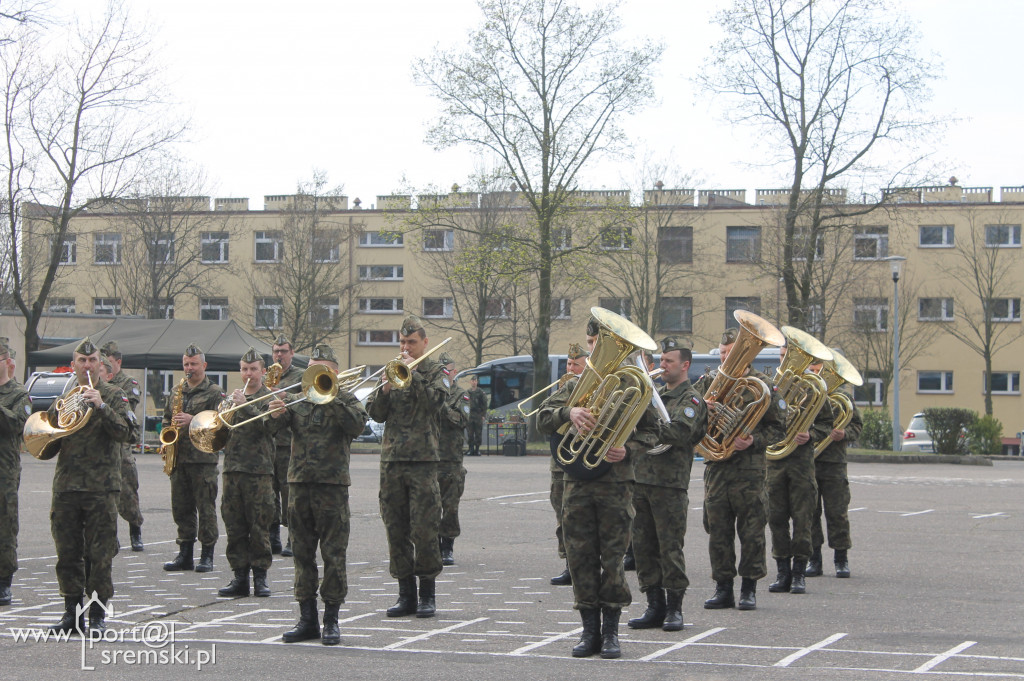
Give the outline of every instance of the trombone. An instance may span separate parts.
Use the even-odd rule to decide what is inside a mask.
[[[568,380],[578,375],[571,372],[567,372],[557,380],[551,383],[518,403],[517,407],[523,417],[528,419],[539,411],[539,407],[527,413],[523,410],[523,406],[531,401],[538,396],[546,392],[557,385],[560,390],[568,381]]]
[[[353,385],[352,390],[384,373],[383,380],[368,393],[363,399],[364,401],[385,385],[385,381],[391,384],[394,388],[404,390],[411,385],[412,369],[432,354],[451,341],[453,337],[448,337],[437,345],[426,352],[418,358],[414,359],[407,364],[403,361],[401,354],[386,363],[382,368]]]

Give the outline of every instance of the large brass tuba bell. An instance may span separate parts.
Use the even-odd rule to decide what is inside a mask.
[[[852,419],[854,411],[854,404],[850,397],[842,391],[842,387],[847,384],[857,387],[863,385],[863,378],[857,369],[841,354],[833,349],[833,360],[824,362],[819,373],[827,385],[829,403],[835,415],[833,426],[833,430],[843,430]],[[834,440],[827,436],[815,444],[815,457],[821,454]]]
[[[768,460],[776,460],[786,457],[797,448],[796,435],[809,429],[827,399],[828,387],[819,375],[806,371],[813,364],[826,362],[833,359],[833,354],[829,348],[808,333],[794,327],[784,326],[781,331],[787,340],[785,357],[778,370],[775,379],[776,392],[787,404],[787,427],[785,439],[765,449]]]

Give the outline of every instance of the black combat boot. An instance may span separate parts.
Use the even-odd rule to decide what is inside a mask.
[[[684,625],[682,610],[682,603],[685,591],[683,590],[668,590],[666,600],[666,612],[662,628],[663,631],[679,631],[683,629]]]
[[[443,566],[450,566],[454,565],[454,557],[453,552],[454,542],[454,538],[450,537],[440,537],[439,539],[441,556]]]
[[[333,603],[325,602],[325,607],[323,619],[323,627],[321,639],[323,645],[337,645],[341,642],[340,630],[338,620],[340,603]]]
[[[105,617],[106,613],[105,607],[107,602],[102,603],[94,601],[90,604],[89,613],[89,629],[91,633],[95,632],[95,638],[102,638],[103,633],[106,629]]]
[[[566,566],[562,573],[550,579],[550,584],[559,586],[570,585],[572,584],[572,579],[570,571],[567,565]]]
[[[769,592],[775,593],[784,592],[789,592],[792,586],[793,574],[790,563],[790,558],[776,558],[778,572],[776,581],[769,585]]]
[[[270,527],[269,535],[272,554],[277,555],[282,553],[282,544],[280,534],[280,525],[277,523],[273,523]]]
[[[218,595],[225,597],[241,597],[248,596],[250,586],[248,569],[237,569],[233,571],[234,576],[228,585],[218,590]]]
[[[282,550],[281,548],[280,555],[283,557],[292,557],[293,555],[292,543],[290,535],[288,539]]]
[[[12,593],[11,589],[12,581],[12,577],[9,576],[4,578],[0,578],[0,606],[10,605],[12,601]]]
[[[628,620],[627,624],[630,629],[645,629],[658,627],[662,625],[665,620],[666,610],[665,590],[660,587],[651,587],[646,591],[647,601],[647,608],[640,617]]]
[[[202,545],[200,562],[195,567],[195,572],[209,572],[213,570],[214,545]]]
[[[49,627],[49,631],[55,633],[67,632],[72,634],[77,632],[85,634],[84,610],[80,616],[77,610],[81,607],[83,600],[81,595],[75,597],[64,597],[65,610],[60,621],[55,625]]]
[[[141,533],[141,527],[130,523],[129,528],[131,548],[133,552],[140,552],[144,550],[144,546]]]
[[[741,582],[741,587],[740,598],[738,602],[737,609],[742,610],[756,610],[756,580],[744,577]]]
[[[794,558],[792,568],[792,580],[790,592],[794,594],[802,594],[806,593],[805,571],[806,570],[807,560]]]
[[[804,573],[806,577],[814,577],[823,575],[821,547],[818,546],[813,549],[812,554],[808,561],[807,567]]]
[[[704,609],[723,609],[735,607],[733,579],[716,581],[716,591],[712,597],[704,602]]]
[[[623,569],[626,571],[636,571],[636,565],[632,542],[630,543],[627,548],[626,552],[623,559]]]
[[[386,613],[388,617],[397,617],[416,614],[417,610],[417,598],[416,577],[412,577],[402,578],[398,580],[399,592],[398,599],[392,607],[387,609]]]
[[[837,578],[849,578],[851,573],[847,553],[847,549],[836,549],[834,553],[834,561]]]
[[[580,609],[583,629],[580,640],[572,650],[572,657],[588,657],[600,652],[602,648],[601,625],[601,610],[596,608]]]
[[[298,642],[320,638],[320,629],[318,620],[317,603],[315,599],[309,599],[300,601],[300,617],[294,628],[286,632],[282,636],[282,640],[289,643],[294,642]]]
[[[602,612],[603,617],[601,635],[601,645],[600,654],[603,659],[615,659],[621,657],[621,651],[618,638],[618,631],[621,609],[605,607]]]
[[[267,569],[257,568],[252,568],[253,580],[253,595],[257,597],[268,597],[272,594],[268,584],[267,573]]]
[[[166,571],[182,571],[194,569],[193,556],[193,550],[194,542],[180,542],[179,554],[171,561],[164,563],[163,568]]]
[[[419,577],[419,600],[418,605],[415,609],[415,613],[418,618],[424,618],[433,617],[436,611],[435,598],[435,578],[431,577]]]

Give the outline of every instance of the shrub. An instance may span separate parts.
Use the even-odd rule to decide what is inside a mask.
[[[858,440],[859,446],[867,449],[880,450],[891,450],[892,440],[892,420],[885,411],[876,410],[862,411],[863,427]]]
[[[965,434],[977,419],[977,414],[971,410],[956,408],[928,408],[923,411],[927,430],[933,441],[935,452],[941,454],[960,454],[966,452],[966,441]]]
[[[991,415],[984,415],[976,420],[967,428],[967,446],[970,454],[982,456],[987,455],[998,455],[1002,453],[1002,423]]]

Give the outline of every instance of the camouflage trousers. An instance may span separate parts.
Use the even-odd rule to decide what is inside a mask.
[[[461,534],[458,512],[460,500],[464,492],[466,471],[461,462],[453,462],[443,461],[438,463],[437,475],[441,500],[441,517],[439,535],[443,537],[455,538]]]
[[[319,580],[316,556],[318,545],[324,565],[323,581],[319,583],[320,598],[327,603],[343,603],[348,591],[346,564],[346,558],[350,532],[349,489],[343,485],[311,483],[290,483],[288,515],[290,535],[294,554],[294,599],[300,602],[316,598]],[[433,544],[437,548],[437,542],[435,534]]]
[[[564,493],[564,472],[560,469],[557,471],[551,471],[550,500],[551,505],[555,512],[556,523],[555,534],[557,542],[557,551],[559,558],[564,559],[566,558],[562,526],[562,513]]]
[[[381,462],[379,503],[389,545],[390,565],[390,576],[399,579],[415,576],[426,577],[436,577],[442,569],[438,539],[441,513],[441,504],[436,462],[403,462]]]
[[[53,495],[51,505],[51,530],[57,554],[56,571],[60,594],[65,597],[90,596],[95,591],[99,598],[105,601],[113,596],[114,590],[111,573],[112,561],[119,549],[116,535],[117,523],[116,492],[65,492]]]
[[[847,472],[847,465],[845,461],[824,461],[816,460],[815,465],[815,474],[818,491],[815,513],[811,527],[812,548],[820,548],[824,542],[821,520],[823,512],[827,526],[829,548],[846,550],[852,548],[852,543],[848,511],[851,499],[850,487]]]
[[[205,546],[214,546],[219,535],[216,513],[216,503],[218,484],[218,468],[216,463],[178,463],[170,476],[172,516],[177,527],[177,543],[198,541]]]
[[[562,518],[566,554],[574,590],[575,608],[582,609],[627,607],[632,601],[622,562],[629,541],[634,510],[632,506],[633,482],[578,481],[565,479]]]
[[[122,451],[121,468],[121,490],[119,495],[117,505],[119,515],[131,525],[139,526],[143,525],[143,517],[141,512],[138,491],[139,487],[137,465],[134,457],[130,452],[126,455]]]
[[[266,569],[270,567],[272,559],[269,530],[273,517],[273,476],[238,472],[224,472],[221,505],[221,515],[224,522],[227,537],[226,556],[232,570]]]
[[[467,429],[467,443],[469,451],[471,455],[479,455],[482,438],[483,422],[481,418],[470,417]]]
[[[636,483],[634,487],[633,500],[635,515],[633,522],[633,545],[637,575],[641,592],[646,592],[654,586],[677,592],[685,591],[689,584],[684,557],[684,538],[686,530],[688,503],[688,490]]]
[[[759,467],[742,468],[736,463],[706,463],[704,475],[705,491],[703,514],[703,526],[709,537],[709,552],[713,578],[716,582],[733,580],[737,575],[756,580],[767,575],[765,533],[768,503],[764,470]],[[737,570],[735,542],[738,535],[740,549],[740,557]]]
[[[11,577],[18,570],[17,551],[17,544],[19,528],[18,508],[20,479],[21,472],[20,467],[14,469],[0,481],[0,579]]]
[[[290,459],[291,449],[290,443],[287,447],[275,447],[273,486],[275,508],[274,513],[273,524],[288,526],[289,500],[289,484],[287,480],[287,473]]]
[[[783,459],[768,462],[768,522],[772,540],[772,554],[775,559],[790,558],[806,560],[811,556],[811,526],[817,499],[817,491],[812,447],[802,446]]]

